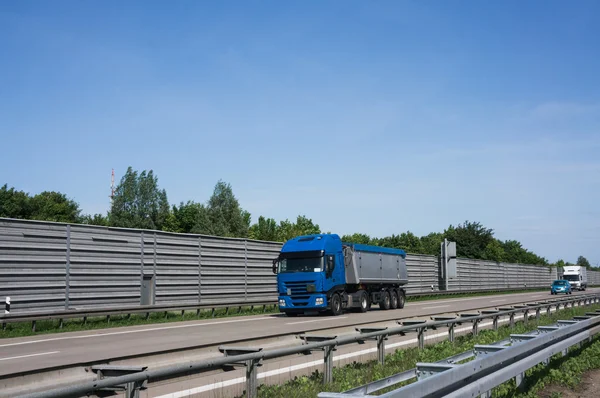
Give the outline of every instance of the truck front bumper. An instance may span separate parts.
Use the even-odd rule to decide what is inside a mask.
[[[326,309],[328,305],[327,298],[325,294],[313,294],[309,296],[278,296],[278,303],[280,311],[281,312],[292,310],[317,310]]]

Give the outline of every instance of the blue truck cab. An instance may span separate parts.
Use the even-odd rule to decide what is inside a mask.
[[[339,315],[346,309],[354,308],[363,312],[367,311],[373,303],[379,303],[383,309],[403,308],[405,300],[405,291],[403,287],[407,282],[405,259],[406,255],[404,251],[373,246],[343,243],[337,234],[316,234],[296,237],[285,242],[278,256],[273,262],[273,271],[277,276],[278,302],[280,311],[292,317],[306,312],[328,312],[334,315]]]

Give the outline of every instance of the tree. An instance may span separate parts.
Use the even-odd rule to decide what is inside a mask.
[[[345,235],[340,238],[343,242],[359,244],[363,244],[367,245],[372,244],[372,240],[370,236],[365,234],[357,233],[355,233],[351,235]]]
[[[483,255],[483,259],[492,261],[501,262],[505,261],[506,254],[503,247],[501,242],[495,239],[488,244],[484,250]]]
[[[81,223],[90,225],[107,226],[109,225],[108,218],[100,214],[89,215],[85,214],[81,219]]]
[[[278,226],[275,220],[271,218],[267,218],[260,216],[257,223],[251,226],[249,232],[249,237],[252,239],[268,241],[277,241],[278,237]]]
[[[161,230],[167,221],[170,211],[166,191],[158,189],[158,179],[154,174],[152,170],[148,172],[144,171],[139,174],[130,167],[129,167],[116,188],[112,206],[109,215],[110,225],[119,227],[149,229],[156,229]]]
[[[592,267],[591,266],[589,262],[585,257],[581,256],[579,256],[577,260],[576,265],[588,268]]]
[[[23,219],[28,219],[31,217],[30,198],[28,194],[22,191],[18,191],[13,187],[9,189],[8,188],[7,184],[6,184],[0,188],[0,217]]]
[[[284,242],[295,237],[299,236],[317,234],[322,233],[318,224],[314,224],[312,220],[303,215],[298,215],[295,223],[288,220],[282,221],[280,222],[278,230],[278,236],[277,240]]]
[[[243,210],[234,194],[230,184],[224,182],[220,179],[215,187],[212,195],[207,204],[207,209],[208,219],[210,223],[208,227],[210,233],[217,236],[238,237],[242,238],[247,237],[250,226],[250,213]]]
[[[434,255],[440,255],[441,247],[441,243],[443,242],[444,238],[442,233],[435,233],[433,232],[425,236],[421,237],[421,245],[423,250],[423,254]]]
[[[31,198],[30,203],[31,214],[29,218],[37,220],[72,223],[76,223],[80,222],[80,215],[81,211],[78,204],[74,201],[66,197],[66,195],[58,192],[50,191],[44,191]]]
[[[486,248],[493,240],[493,230],[484,227],[478,222],[473,222],[465,221],[464,225],[460,223],[457,227],[451,226],[444,231],[444,237],[451,241],[456,242],[457,248],[457,256],[469,258],[483,258],[484,252]]]

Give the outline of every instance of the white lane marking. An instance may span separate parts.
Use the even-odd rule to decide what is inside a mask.
[[[14,346],[32,344],[46,342],[75,339],[81,339],[98,337],[129,334],[174,329],[200,327],[223,324],[244,322],[261,321],[272,319],[276,319],[277,318],[261,317],[262,318],[242,319],[196,324],[168,326],[155,328],[150,328],[134,330],[101,333],[88,335],[59,337],[47,339],[27,341],[0,345],[0,348]]]
[[[436,306],[426,307],[422,307],[422,309],[430,309],[443,308],[450,307],[450,305],[442,305],[440,306]]]
[[[56,354],[61,352],[59,351],[52,351],[54,352],[50,352],[31,354],[25,355],[12,357],[2,358],[0,358],[0,361],[4,361],[18,359],[32,357],[47,355]]]
[[[329,318],[312,320],[304,321],[300,321],[296,322],[286,323],[286,325],[293,325],[307,323],[319,322],[326,321],[331,321],[333,320],[344,319],[348,317],[336,317],[334,318]]]
[[[504,302],[508,300],[506,299],[502,299],[504,300],[492,300],[489,302],[493,303],[498,302]]]
[[[530,296],[533,298],[543,297],[546,295],[533,295],[535,296]]]
[[[245,376],[237,378],[218,382],[211,384],[189,389],[167,394],[155,398],[180,398],[237,384],[246,382]],[[323,363],[323,359],[269,371],[257,374],[257,378],[260,379],[320,365]],[[370,348],[363,350],[334,356],[333,361],[338,361],[340,360],[377,352],[377,348]],[[386,349],[398,347],[413,344],[418,342],[417,338],[409,340],[398,342],[386,345]],[[425,336],[425,340],[429,340],[447,336],[447,331]],[[455,333],[467,331],[471,331],[472,327],[455,328]],[[494,322],[484,322],[479,325],[481,327],[492,326]],[[505,318],[498,321],[499,324],[508,323],[510,320]],[[515,317],[518,319],[523,318],[523,315]],[[551,312],[555,312],[557,309],[551,309]]]

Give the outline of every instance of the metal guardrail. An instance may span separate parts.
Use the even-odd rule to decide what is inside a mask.
[[[219,347],[225,357],[185,363],[152,370],[144,370],[120,376],[101,378],[95,381],[23,395],[22,398],[54,398],[81,397],[102,389],[119,387],[127,391],[129,397],[139,397],[139,389],[144,387],[144,383],[149,381],[172,378],[232,366],[246,366],[246,393],[249,398],[257,397],[257,369],[261,361],[296,354],[303,354],[315,351],[324,351],[324,383],[332,381],[333,353],[336,347],[376,339],[379,359],[382,363],[385,356],[385,341],[387,337],[416,331],[419,335],[419,346],[424,347],[424,330],[451,325],[448,338],[454,338],[453,328],[454,324],[473,323],[473,334],[478,334],[478,324],[485,319],[494,319],[494,328],[498,328],[498,318],[505,316],[509,316],[513,325],[515,314],[523,313],[526,323],[532,310],[538,318],[544,308],[549,313],[552,307],[557,308],[578,305],[587,305],[600,302],[600,294],[587,294],[561,299],[557,299],[505,309],[500,308],[496,311],[474,316],[458,316],[457,318],[418,323],[400,322],[407,324],[400,327],[381,329],[362,329],[356,334],[341,337],[313,336],[304,336],[305,344],[298,346],[265,351],[261,348],[239,347]],[[581,325],[587,325],[590,321],[582,321]],[[536,349],[544,346],[536,343]],[[546,342],[545,338],[537,342]]]
[[[277,305],[277,296],[271,299],[252,301],[243,300],[238,302],[231,302],[219,304],[182,304],[121,306],[116,307],[80,309],[31,312],[12,314],[0,314],[0,323],[4,329],[8,323],[28,322],[32,322],[32,331],[35,331],[37,321],[49,320],[61,320],[60,325],[62,328],[62,320],[66,319],[81,318],[86,322],[87,318],[96,317],[107,317],[107,322],[110,322],[110,317],[117,315],[146,314],[147,319],[150,313],[182,311],[182,316],[185,311],[196,311],[198,316],[201,310],[212,310],[213,317],[216,309],[226,309],[226,313],[235,308],[240,312],[242,308],[263,306],[263,313],[267,307]],[[494,293],[510,292],[512,290],[496,289],[466,291],[462,290],[407,293],[407,297],[438,296],[447,296],[467,294]],[[527,290],[538,291],[541,289],[536,287],[528,289],[520,289],[517,291],[523,291]]]
[[[523,384],[525,372],[540,363],[548,364],[552,356],[560,353],[566,357],[569,347],[582,344],[586,340],[591,341],[592,337],[600,331],[600,310],[568,321],[559,321],[551,326],[542,326],[531,332],[524,334],[513,334],[507,339],[488,345],[475,345],[472,350],[432,363],[417,363],[416,368],[340,393],[323,392],[318,395],[319,398],[373,397],[377,396],[389,398],[396,397],[451,397],[480,396],[486,398],[491,397],[491,389],[515,377],[517,389]],[[416,378],[418,381],[380,395],[370,395],[399,383],[409,381]],[[457,363],[473,358],[474,360],[461,364]]]

